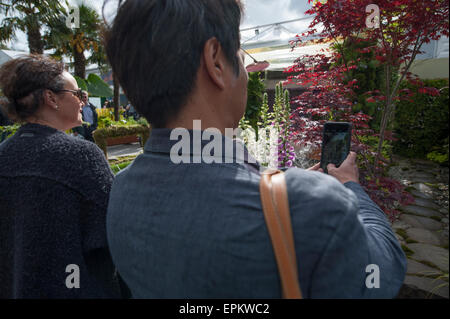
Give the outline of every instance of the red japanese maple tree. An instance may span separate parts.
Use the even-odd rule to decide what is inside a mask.
[[[367,94],[369,101],[379,101],[383,103],[376,166],[378,164],[385,135],[389,122],[393,119],[396,101],[405,96],[409,96],[408,90],[399,90],[400,84],[406,79],[413,81],[417,81],[409,71],[423,44],[438,39],[442,36],[449,36],[449,2],[445,0],[325,0],[320,1],[307,0],[314,5],[306,13],[315,16],[310,26],[310,31],[301,36],[319,36],[318,42],[333,42],[339,48],[344,49],[346,40],[358,38],[362,41],[371,41],[376,44],[366,49],[375,53],[376,58],[384,69],[384,86]],[[355,66],[358,61],[345,61],[345,54],[339,56],[344,59],[344,65],[348,70]],[[431,88],[423,88],[422,91],[435,95],[438,91]],[[290,70],[292,72],[301,71],[298,67]],[[320,74],[315,84],[320,83]],[[303,81],[306,79],[301,77],[296,80]]]
[[[387,138],[392,138],[386,129],[393,118],[396,103],[399,99],[410,97],[411,92],[399,89],[402,81],[406,79],[412,82],[420,82],[409,71],[423,44],[449,35],[448,24],[449,5],[447,1],[439,0],[420,1],[412,0],[329,0],[324,3],[316,2],[307,13],[315,15],[309,32],[298,37],[298,42],[303,43],[305,38],[316,43],[327,42],[332,44],[333,50],[327,53],[301,57],[285,72],[293,74],[288,77],[288,81],[300,84],[305,88],[305,92],[292,100],[297,107],[292,114],[291,135],[295,142],[312,145],[316,147],[320,146],[322,124],[328,120],[348,121],[353,123],[352,147],[361,155],[362,165],[362,184],[374,201],[393,219],[398,213],[397,208],[399,204],[405,205],[414,199],[404,191],[404,187],[398,182],[383,176],[383,171],[380,166],[383,141]],[[368,123],[369,117],[361,113],[356,113],[351,109],[355,99],[354,89],[358,87],[358,82],[353,78],[354,70],[362,66],[360,59],[349,60],[344,52],[350,42],[372,43],[361,50],[361,54],[370,52],[384,71],[384,82],[382,86],[366,93],[368,101],[377,101],[383,106],[379,134],[369,130]],[[370,135],[378,135],[378,146],[374,149],[362,141],[363,137]],[[434,88],[421,88],[422,92],[434,95],[439,93]],[[380,11],[379,17],[375,12],[377,7]],[[372,165],[368,162],[372,159]]]

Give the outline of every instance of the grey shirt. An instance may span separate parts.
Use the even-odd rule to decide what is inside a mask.
[[[257,164],[251,164],[248,159],[241,163],[207,163],[175,164],[170,160],[170,150],[177,141],[169,141],[169,129],[154,129],[142,155],[116,177],[112,188],[107,215],[107,235],[113,259],[120,273],[136,298],[281,298],[280,279],[270,239],[262,211],[259,189],[260,177]],[[392,298],[396,296],[403,282],[406,270],[406,259],[385,215],[357,183],[340,184],[335,178],[321,173],[292,168],[285,171],[297,258],[300,285],[304,298]],[[369,265],[376,265],[379,270],[380,288],[367,288],[366,283],[374,274]],[[203,146],[209,141],[202,141]]]

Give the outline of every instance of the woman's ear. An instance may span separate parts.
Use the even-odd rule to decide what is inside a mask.
[[[203,57],[205,64],[206,71],[209,76],[214,84],[218,87],[223,90],[226,85],[225,74],[226,76],[226,67],[227,67],[225,55],[219,41],[214,37],[206,41],[203,51]]]
[[[47,105],[53,109],[57,110],[58,109],[57,98],[56,94],[52,91],[47,89],[43,91],[43,99],[44,105]]]

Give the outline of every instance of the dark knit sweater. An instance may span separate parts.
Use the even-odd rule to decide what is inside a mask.
[[[0,144],[0,298],[110,298],[119,297],[118,279],[115,273],[107,245],[105,221],[109,194],[113,176],[101,150],[93,143],[71,137],[53,128],[36,124],[26,124],[18,130],[14,136]],[[66,288],[66,278],[74,274],[73,270],[66,273],[66,267],[72,264],[78,265],[80,272],[80,288]]]

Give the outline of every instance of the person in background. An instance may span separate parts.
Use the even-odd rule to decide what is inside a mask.
[[[79,133],[83,134],[85,139],[92,142],[95,142],[92,133],[97,129],[98,125],[98,115],[96,111],[96,107],[89,102],[88,96],[88,92],[83,90],[82,93],[82,101],[83,105],[82,112],[82,117],[84,122],[89,124],[83,124],[83,132]]]
[[[114,73],[131,102],[152,126],[152,133],[144,148],[144,153],[138,156],[133,163],[115,177],[109,201],[107,219],[107,234],[113,260],[135,298],[281,298],[282,294],[278,269],[263,213],[259,189],[261,166],[239,152],[223,152],[214,148],[214,160],[194,162],[199,153],[210,154],[211,131],[200,131],[215,128],[214,142],[220,141],[232,150],[239,148],[237,142],[226,135],[225,130],[237,128],[246,108],[248,75],[244,66],[244,54],[240,47],[239,29],[243,5],[237,0],[127,0],[119,8],[113,24],[107,35],[106,52]],[[396,298],[406,274],[406,258],[385,214],[369,197],[360,185],[356,154],[352,152],[340,167],[328,166],[329,176],[320,171],[320,163],[308,170],[289,168],[285,174],[298,266],[299,283],[304,298]],[[379,287],[368,285],[368,266],[379,268]],[[183,146],[183,162],[172,159],[178,154],[180,142]],[[194,120],[201,120],[201,129],[194,124]]]
[[[13,121],[23,124],[16,134],[0,145],[0,298],[121,298],[120,280],[112,262],[106,239],[106,211],[113,175],[101,150],[94,144],[81,139],[71,137],[63,132],[82,124],[82,93],[72,75],[65,70],[64,64],[42,55],[29,55],[8,61],[0,67],[0,88],[7,99],[1,105]]]
[[[5,126],[12,125],[12,123],[9,119],[0,108],[0,126]]]
[[[7,126],[12,125],[12,123],[8,118],[2,111],[0,107],[0,126]],[[0,132],[0,143],[4,141],[7,137],[10,134],[8,130],[2,130],[4,131]]]

